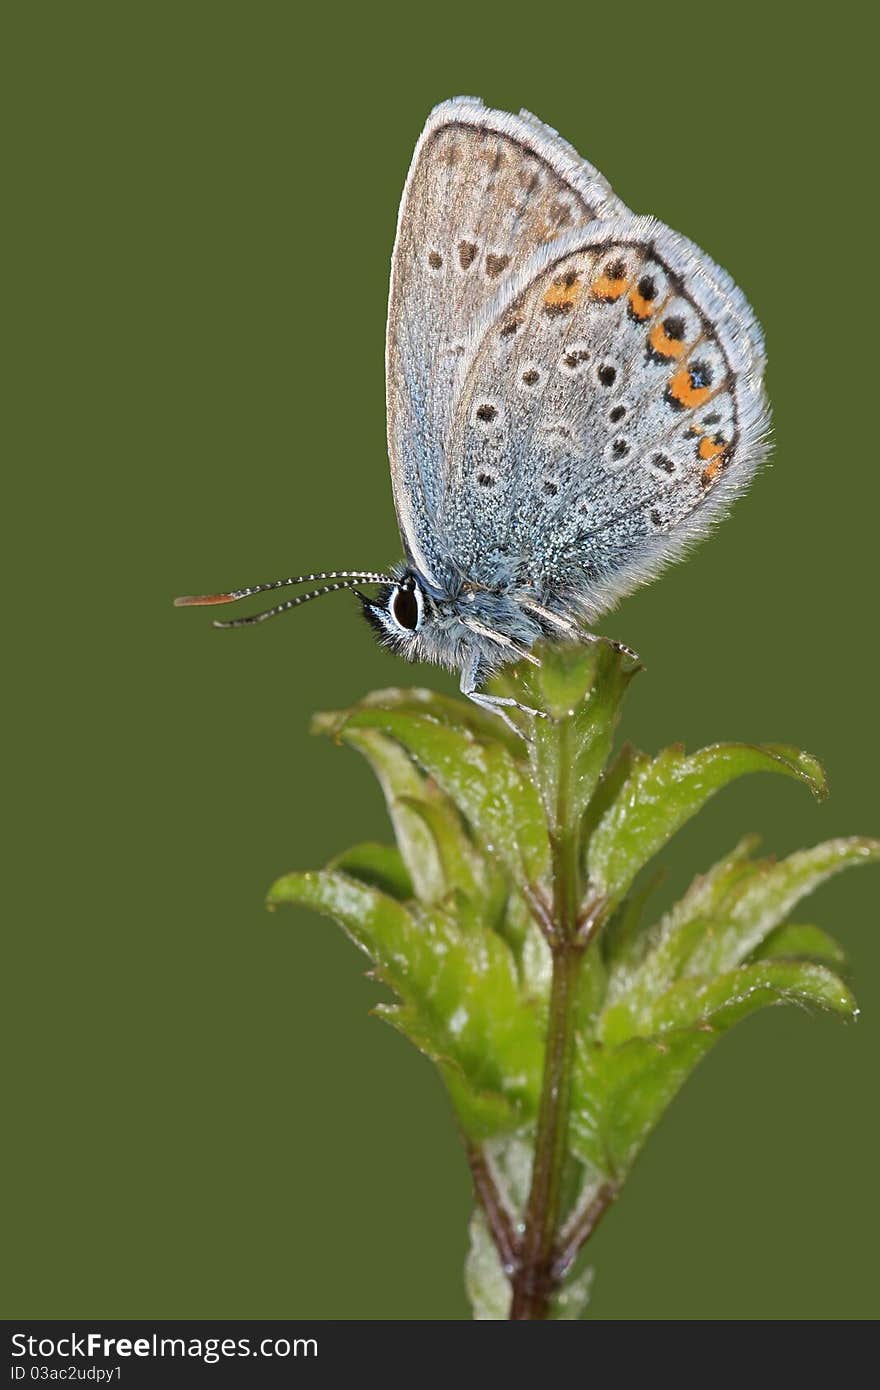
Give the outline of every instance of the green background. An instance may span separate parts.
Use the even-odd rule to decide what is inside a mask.
[[[314,569],[387,565],[399,556],[384,447],[383,340],[388,264],[400,191],[422,120],[439,99],[475,91],[496,107],[534,109],[603,170],[629,205],[656,214],[704,246],[745,287],[767,330],[776,441],[773,462],[710,543],[607,619],[604,629],[638,648],[648,667],[629,700],[625,732],[644,747],[729,738],[794,740],[825,760],[833,796],[821,807],[788,781],[750,780],[726,792],[667,851],[669,896],[749,828],[779,853],[838,833],[877,832],[877,628],[876,301],[868,203],[874,159],[865,135],[875,81],[856,6],[836,5],[821,26],[785,5],[455,5],[431,6],[34,4],[4,18],[7,258],[12,294],[4,486],[7,797],[12,813],[5,924],[8,935],[5,1316],[461,1318],[469,1184],[441,1084],[426,1061],[367,1013],[381,992],[363,977],[364,961],[333,926],[305,913],[265,913],[264,890],[283,870],[320,864],[351,841],[387,836],[383,804],[364,764],[306,731],[310,714],[394,681],[451,685],[435,671],[407,669],[379,649],[344,594],[255,632],[217,634],[204,613],[173,611],[170,596]],[[724,1040],[675,1103],[594,1243],[597,1318],[876,1317],[879,973],[878,878],[855,873],[824,888],[806,913],[847,945],[864,1016],[855,1028],[785,1009],[767,1012]]]

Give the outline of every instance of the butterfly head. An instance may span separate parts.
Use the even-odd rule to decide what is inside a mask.
[[[365,615],[381,643],[408,660],[436,663],[453,671],[469,668],[488,674],[504,662],[527,652],[542,633],[541,624],[524,610],[510,586],[502,584],[492,589],[459,580],[442,589],[427,583],[418,570],[410,565],[393,572],[392,579],[374,599],[359,593]]]
[[[434,605],[413,569],[404,569],[393,582],[385,587],[375,600],[360,594],[365,616],[382,642],[404,655],[414,656],[423,639],[423,634],[434,616]]]

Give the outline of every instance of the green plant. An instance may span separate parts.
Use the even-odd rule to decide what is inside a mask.
[[[645,925],[646,900],[655,880],[641,872],[670,838],[720,788],[747,771],[780,772],[824,796],[824,772],[813,758],[787,745],[716,744],[691,755],[675,745],[652,757],[626,746],[610,758],[621,700],[638,667],[605,643],[546,647],[539,669],[524,665],[506,670],[497,687],[545,713],[543,719],[522,715],[524,739],[470,703],[419,690],[378,692],[346,712],[318,715],[314,727],[363,753],[382,784],[398,846],[363,843],[335,858],[324,871],[288,874],[272,887],[269,904],[305,903],[337,920],[374,964],[376,974],[398,997],[375,1010],[437,1063],[452,1099],[473,1175],[476,1198],[466,1282],[477,1318],[578,1318],[587,1303],[590,1271],[575,1273],[577,1255],[621,1187],[646,1138],[696,1063],[731,1025],[763,1006],[792,1000],[854,1018],[855,1000],[837,972],[844,961],[840,947],[819,928],[786,920],[803,896],[836,871],[880,857],[880,842],[857,837],[830,841],[778,861],[754,858],[755,839],[747,839],[692,883],[678,904]]]

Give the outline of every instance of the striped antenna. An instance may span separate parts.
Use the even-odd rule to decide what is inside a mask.
[[[174,599],[174,606],[207,606],[233,602],[264,592],[288,586],[319,580],[332,580],[336,581],[283,602],[269,609],[241,618],[225,622],[215,621],[212,625],[217,628],[235,628],[260,623],[328,593],[346,589],[353,589],[361,582],[394,584],[393,577],[375,572],[351,571],[333,571],[309,574],[269,582],[264,584],[218,594],[183,596]]]
[[[342,579],[376,583],[395,583],[392,577],[377,572],[343,571],[332,571],[306,574],[301,576],[291,577],[233,591],[204,595],[187,595],[174,598],[174,606],[206,606],[232,602],[258,594],[280,588],[318,581]]]

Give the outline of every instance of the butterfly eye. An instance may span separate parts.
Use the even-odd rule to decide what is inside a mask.
[[[414,584],[396,587],[391,600],[391,615],[400,628],[413,632],[419,626],[421,618],[421,603]]]

